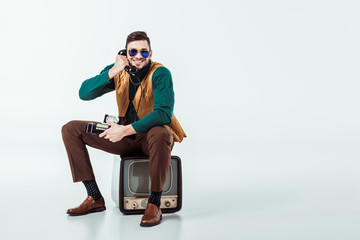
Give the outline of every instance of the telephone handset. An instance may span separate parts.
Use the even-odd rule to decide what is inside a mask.
[[[131,66],[125,66],[125,71],[132,75],[135,75],[138,71],[138,70],[135,66],[129,65]],[[120,55],[126,56],[126,49],[122,49],[124,50],[121,50],[117,53]]]

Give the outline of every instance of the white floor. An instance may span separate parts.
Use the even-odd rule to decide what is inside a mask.
[[[360,239],[360,222],[358,161],[345,153],[339,165],[340,154],[331,149],[329,154],[319,154],[315,151],[307,158],[299,152],[290,156],[293,151],[285,152],[278,156],[274,151],[272,157],[266,158],[267,150],[262,148],[261,154],[247,149],[238,159],[226,154],[220,156],[196,153],[182,153],[184,185],[183,209],[178,213],[164,215],[162,223],[156,227],[144,228],[139,226],[141,215],[124,216],[111,200],[111,185],[112,155],[95,150],[90,150],[98,183],[105,198],[107,207],[107,211],[72,218],[65,213],[66,209],[80,204],[85,198],[85,189],[81,183],[73,184],[64,149],[57,146],[42,152],[29,150],[14,154],[13,150],[6,150],[1,153],[2,166],[0,172],[1,189],[0,194],[0,239],[38,239],[75,239],[79,240],[100,239],[227,239],[321,240],[343,239],[350,240]]]

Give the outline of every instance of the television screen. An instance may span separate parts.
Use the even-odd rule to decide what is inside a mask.
[[[140,160],[138,161],[134,161],[130,163],[128,169],[128,173],[124,175],[127,176],[128,188],[130,192],[130,194],[137,195],[148,195],[150,192],[151,182],[149,174],[149,161],[147,160]],[[168,171],[165,184],[164,183],[163,194],[164,194],[168,193],[171,189],[173,182],[172,176],[173,176],[173,168],[171,164],[170,163],[169,171]]]

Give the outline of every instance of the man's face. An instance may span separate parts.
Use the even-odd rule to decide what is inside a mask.
[[[133,41],[127,44],[127,56],[131,65],[135,66],[139,69],[141,69],[147,65],[152,55],[152,51],[150,51],[148,43],[146,40],[139,40],[137,41]],[[144,50],[149,52],[149,56],[146,58],[142,56],[141,51]],[[129,55],[129,51],[130,49],[135,50],[137,50],[137,52],[135,56],[131,56]]]

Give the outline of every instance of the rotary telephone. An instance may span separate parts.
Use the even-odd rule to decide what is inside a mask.
[[[131,66],[125,66],[125,71],[132,75],[135,75],[138,71],[138,70],[135,66],[129,65]],[[121,50],[117,53],[120,55],[126,56],[126,49],[122,49],[124,50]]]

